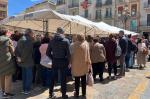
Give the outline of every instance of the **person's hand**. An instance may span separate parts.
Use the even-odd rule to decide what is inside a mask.
[[[19,57],[17,57],[17,62],[20,63],[21,63],[21,58]]]
[[[93,72],[92,71],[92,65],[89,65],[88,69],[89,67],[88,71],[89,69],[89,73]]]

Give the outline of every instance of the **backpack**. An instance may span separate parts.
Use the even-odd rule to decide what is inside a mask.
[[[115,51],[115,55],[116,57],[120,57],[122,53],[122,50],[119,44],[117,42],[117,46]]]

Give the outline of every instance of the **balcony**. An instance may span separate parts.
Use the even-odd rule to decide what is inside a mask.
[[[107,19],[112,19],[112,15],[108,16],[106,14],[104,18]]]
[[[79,4],[70,4],[69,3],[68,8],[78,8],[79,6]]]
[[[96,8],[102,7],[102,2],[97,2],[96,4]]]
[[[147,9],[145,10],[150,9],[150,4],[146,3],[144,3],[144,9]]]
[[[106,1],[104,5],[112,5],[112,0],[106,0]]]

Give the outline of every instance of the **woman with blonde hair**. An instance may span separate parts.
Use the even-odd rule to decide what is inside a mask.
[[[86,97],[86,75],[89,71],[89,69],[91,65],[90,54],[89,49],[89,45],[87,41],[86,41],[84,36],[82,35],[78,35],[76,36],[76,40],[71,46],[71,64],[72,74],[75,78],[75,97],[79,97],[79,92],[80,82],[81,82],[82,88],[82,96],[85,97]],[[81,81],[80,80],[81,78]]]

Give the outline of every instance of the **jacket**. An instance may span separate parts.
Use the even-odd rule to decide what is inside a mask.
[[[23,36],[18,42],[17,48],[16,49],[16,56],[20,58],[21,59],[21,63],[20,61],[19,66],[24,67],[30,67],[34,66],[33,53],[33,40],[28,36]]]
[[[125,55],[127,54],[128,48],[128,41],[126,37],[121,37],[119,40],[119,44],[122,50],[122,54]]]
[[[89,49],[89,45],[88,42],[84,41],[85,42],[76,42],[71,45],[71,67],[72,75],[76,77],[83,76],[87,74],[88,72],[89,65],[91,64],[90,55]]]
[[[15,71],[15,67],[12,57],[11,50],[10,52],[10,47],[14,47],[13,46],[11,43],[10,39],[8,37],[4,36],[0,36],[0,75],[6,75],[13,74]]]
[[[115,40],[110,39],[106,42],[105,46],[106,52],[106,56],[107,62],[108,62],[112,64],[116,63],[117,59],[116,58],[115,53],[117,46],[117,44]]]
[[[91,55],[91,59],[92,63],[106,62],[104,61],[106,61],[106,53],[105,48],[102,44],[98,43],[96,43],[92,45],[91,48],[91,52],[90,50]]]
[[[61,67],[67,66],[65,65],[69,64],[70,58],[70,45],[69,40],[65,38],[62,34],[56,34],[52,40],[50,42],[48,46],[47,52],[46,53],[49,58],[52,59],[52,60],[54,64],[53,64],[54,66],[56,62],[56,64],[59,63],[63,63],[61,62],[66,63],[68,63]]]

